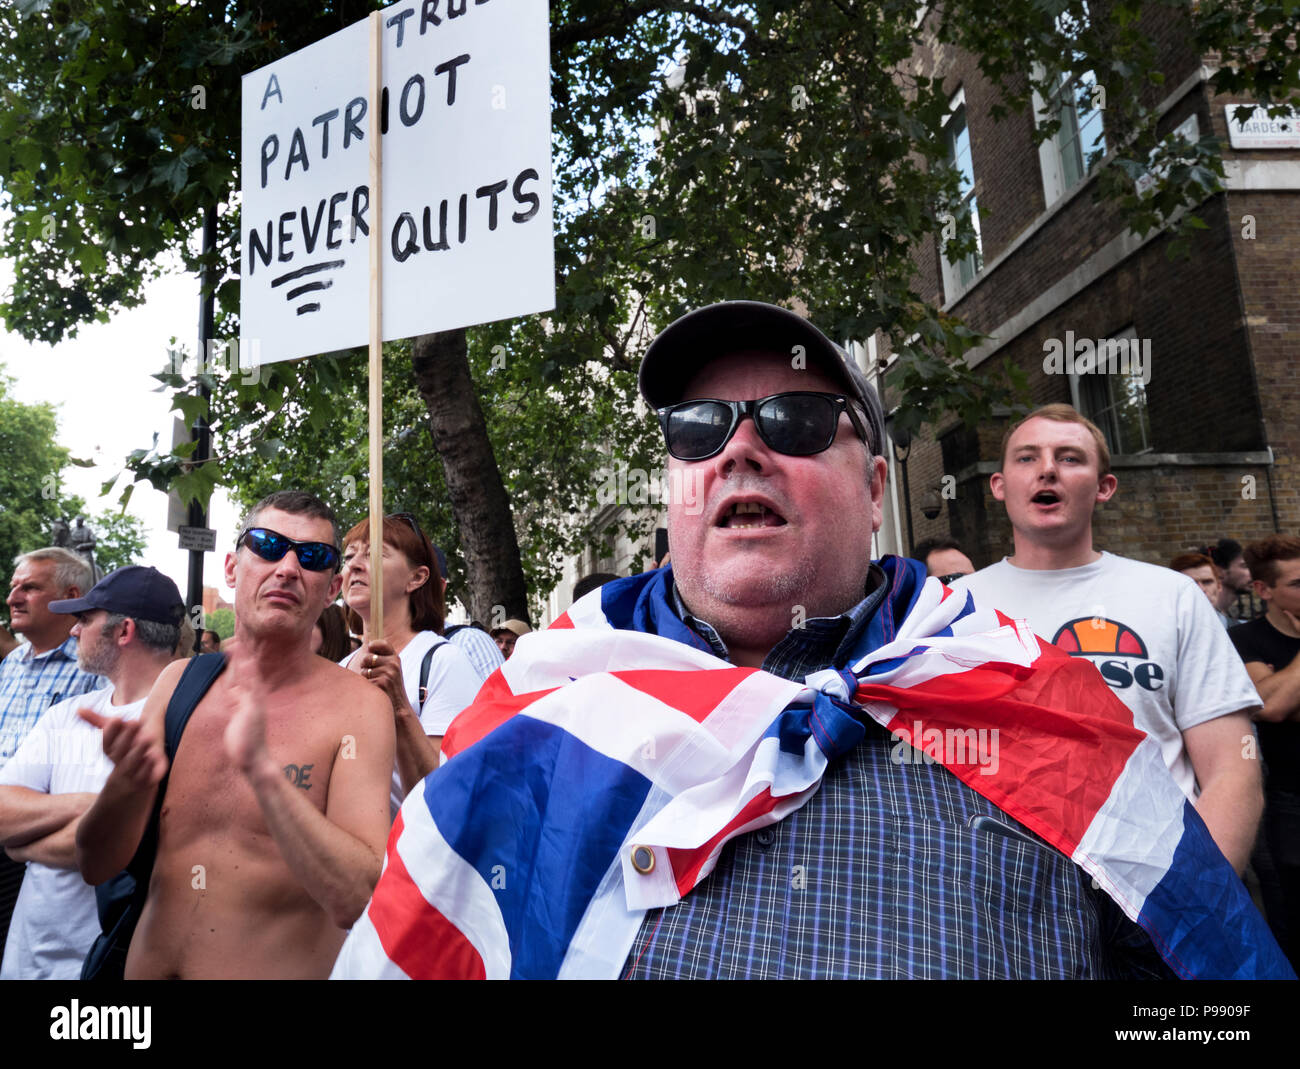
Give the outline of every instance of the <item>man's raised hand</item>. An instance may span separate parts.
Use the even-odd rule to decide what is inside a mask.
[[[168,762],[161,739],[150,737],[142,732],[140,720],[125,721],[119,718],[104,716],[90,709],[78,709],[78,717],[102,731],[103,751],[114,764],[115,770],[133,785],[141,789],[156,786],[168,771]]]
[[[242,771],[248,774],[268,753],[266,738],[266,713],[255,676],[255,666],[251,660],[237,651],[229,659],[228,672],[231,682],[228,693],[231,709],[231,715],[224,734],[224,744],[228,758]]]

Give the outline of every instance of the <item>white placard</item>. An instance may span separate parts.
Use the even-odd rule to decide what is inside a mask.
[[[1284,149],[1300,147],[1300,113],[1294,110],[1276,118],[1269,118],[1266,108],[1256,107],[1250,117],[1243,123],[1237,122],[1234,116],[1239,105],[1224,105],[1231,148],[1239,149]]]
[[[179,538],[178,542],[180,550],[210,552],[215,551],[216,545],[216,533],[215,529],[186,526],[181,526],[178,531]]]
[[[383,78],[387,122],[383,140],[383,324],[385,341],[553,309],[554,283],[550,147],[549,29],[546,0],[421,0],[384,9]],[[369,140],[374,127],[367,103],[367,21],[363,21],[243,77],[242,133],[241,368],[364,345],[368,335]]]

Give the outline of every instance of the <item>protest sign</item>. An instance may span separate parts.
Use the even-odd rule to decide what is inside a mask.
[[[243,77],[242,152],[241,367],[361,346],[367,342],[369,229],[374,223],[368,154],[377,125],[382,135],[382,337],[391,340],[546,310],[554,306],[547,7],[544,0],[418,0],[382,10],[382,93],[378,125],[368,98],[368,22],[362,21]]]

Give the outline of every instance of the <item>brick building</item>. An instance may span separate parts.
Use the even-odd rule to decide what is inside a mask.
[[[1025,111],[993,120],[998,94],[970,57],[950,47],[918,56],[922,73],[942,75],[952,104],[947,130],[952,159],[967,176],[968,207],[979,224],[980,254],[962,263],[948,263],[934,239],[917,250],[915,287],[921,295],[993,339],[969,355],[972,364],[994,366],[1008,356],[1028,374],[1032,403],[1072,402],[1107,430],[1120,490],[1095,518],[1097,547],[1162,565],[1181,550],[1228,535],[1246,542],[1275,531],[1300,532],[1300,142],[1296,126],[1274,131],[1268,148],[1232,148],[1226,107],[1250,101],[1212,94],[1213,57],[1200,57],[1188,46],[1181,12],[1153,4],[1143,16],[1151,39],[1158,43],[1166,93],[1148,102],[1160,112],[1160,133],[1179,130],[1193,139],[1212,132],[1223,144],[1228,190],[1201,203],[1197,212],[1210,228],[1193,241],[1190,259],[1170,260],[1168,236],[1154,232],[1141,239],[1123,225],[1115,206],[1093,200],[1100,166],[1087,170],[1088,153],[1099,134],[1107,150],[1104,109],[1066,108],[1060,133],[1039,147],[1033,143],[1035,116]],[[1005,418],[970,433],[949,420],[923,429],[900,460],[891,454],[883,526],[875,540],[874,553],[906,553],[923,538],[949,534],[959,539],[979,568],[1012,551],[1010,524],[989,490]],[[544,623],[568,607],[575,579],[595,569],[627,574],[634,559],[655,558],[652,530],[666,523],[663,509],[647,509],[644,536],[618,539],[611,551],[595,547],[566,563],[565,576],[543,606]],[[1149,360],[1149,375],[1045,373],[1045,345],[1130,339]],[[864,369],[876,368],[880,339],[851,346]],[[886,406],[898,400],[885,370]]]
[[[1103,426],[1110,443],[1120,490],[1096,517],[1097,546],[1143,560],[1163,564],[1178,551],[1228,534],[1244,542],[1276,531],[1300,531],[1300,169],[1297,123],[1273,123],[1252,148],[1230,146],[1227,106],[1250,102],[1212,94],[1208,60],[1188,50],[1179,11],[1153,6],[1146,17],[1152,39],[1159,43],[1166,95],[1157,100],[1161,134],[1177,129],[1197,138],[1211,131],[1220,139],[1226,161],[1227,191],[1205,201],[1197,211],[1210,228],[1193,241],[1190,259],[1168,258],[1169,237],[1154,232],[1141,239],[1122,225],[1114,206],[1093,200],[1099,166],[1087,171],[1087,153],[1097,135],[1105,136],[1105,111],[1057,101],[1042,107],[1062,113],[1061,132],[1040,147],[1032,143],[1034,115],[1015,112],[998,122],[990,117],[997,90],[979,75],[973,59],[951,48],[921,57],[928,71],[943,76],[952,103],[948,125],[951,156],[965,175],[968,205],[980,237],[980,253],[960,263],[948,263],[934,240],[918,251],[917,291],[991,338],[970,360],[991,367],[1008,357],[1028,374],[1033,404],[1071,402]],[[1010,525],[988,488],[1005,419],[971,433],[947,422],[923,429],[906,454],[913,541],[951,532],[981,568],[1011,551]],[[1122,338],[1138,357],[1124,375],[1121,349],[1114,374],[1070,374],[1046,362],[1051,353]],[[884,550],[907,552],[909,537],[901,490],[902,466],[891,456],[891,508],[881,540]]]
[[[219,609],[234,611],[234,606],[223,598],[217,588],[205,585],[202,589],[202,610],[205,615],[209,614]]]

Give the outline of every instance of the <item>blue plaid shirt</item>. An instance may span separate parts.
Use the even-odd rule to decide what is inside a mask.
[[[106,683],[101,677],[81,671],[77,663],[77,638],[70,636],[59,646],[39,655],[33,654],[31,644],[26,641],[12,651],[0,664],[0,767],[7,763],[28,733],[50,706],[61,701],[102,687]]]
[[[712,875],[674,907],[648,911],[623,971],[625,978],[1080,978],[1170,976],[1148,939],[1069,859],[952,775],[868,720],[865,739],[829,767],[818,793],[781,823],[735,838],[724,849]],[[790,680],[830,666],[842,667],[885,596],[884,576],[873,565],[871,593],[845,616],[809,620],[777,643],[762,668]],[[679,616],[725,659],[727,649],[712,627],[691,615],[673,589]]]
[[[483,682],[505,661],[498,646],[489,634],[471,625],[460,626],[447,639],[463,651]]]

